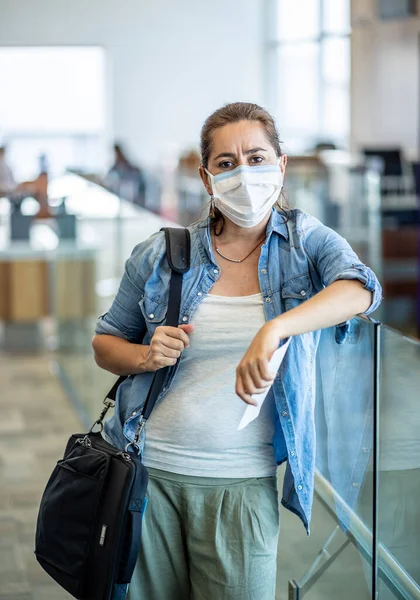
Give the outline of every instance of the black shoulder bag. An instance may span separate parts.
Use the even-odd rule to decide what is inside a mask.
[[[138,442],[143,428],[154,407],[169,368],[156,371],[142,411],[133,441],[122,451],[105,441],[101,435],[103,421],[108,410],[115,406],[116,390],[126,377],[120,377],[104,400],[105,408],[88,433],[72,435],[67,444],[63,459],[59,460],[50,477],[42,498],[38,515],[35,548],[36,558],[47,573],[74,597],[83,600],[112,600],[124,598],[133,573],[141,542],[141,524],[147,501],[148,472],[142,461]],[[170,326],[178,326],[182,284],[182,276],[190,267],[190,238],[188,229],[165,228],[167,260],[171,269],[167,318],[166,323]],[[97,424],[100,429],[99,433],[92,431]]]

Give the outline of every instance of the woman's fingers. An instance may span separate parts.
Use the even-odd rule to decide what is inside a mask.
[[[176,358],[171,358],[161,355],[155,357],[154,366],[155,366],[155,370],[169,366],[173,366],[176,364],[177,360]]]
[[[173,358],[178,359],[181,355],[182,352],[179,350],[171,348],[159,342],[157,342],[153,350],[155,352],[164,356],[168,358]]]
[[[169,358],[179,358],[184,347],[182,343],[177,341],[178,347],[177,349],[175,340],[173,340],[173,345],[165,345],[166,338],[159,337],[157,336],[152,338],[150,346],[151,346],[151,351],[153,354],[162,355]]]
[[[271,386],[275,377],[275,374],[269,372],[268,368],[264,371],[264,375],[262,375],[258,361],[245,363],[239,366],[238,371],[243,378],[245,385],[245,389],[252,393],[257,393],[264,390],[268,387]]]
[[[260,394],[267,390],[273,383],[275,375],[269,372],[268,365],[266,367],[259,361],[253,361],[238,365],[237,374],[237,388],[236,392],[245,402],[250,403],[251,396],[255,394]]]
[[[258,390],[264,390],[272,384],[273,378],[268,372],[265,378],[262,374],[260,367],[260,361],[258,360],[247,365],[246,364],[246,369],[252,381],[253,389],[252,393],[258,393],[257,389]]]
[[[152,343],[159,344],[164,351],[165,355],[172,356],[176,356],[171,353],[167,354],[165,350],[177,351],[179,356],[182,351],[189,346],[189,339],[186,333],[181,329],[170,327],[162,326],[156,328],[155,333],[152,339]]]
[[[244,366],[240,366],[238,369],[237,374],[236,392],[247,404],[257,405],[257,403],[252,397],[253,394],[261,393],[265,390],[267,386],[256,386],[252,378],[248,369]]]
[[[237,371],[237,394],[245,401],[253,394],[261,393],[271,386],[277,373],[271,373],[269,367],[269,357],[272,356],[279,344],[281,338],[277,327],[271,321],[262,327],[252,341],[250,346],[238,366]]]
[[[149,362],[150,370],[155,370],[169,366],[175,365],[184,349],[189,347],[190,343],[187,333],[193,332],[193,325],[188,326],[173,327],[167,326],[158,326],[155,331],[150,343],[150,349]]]
[[[185,347],[183,343],[180,341],[172,338],[166,337],[164,337],[161,339],[156,340],[156,341],[165,351],[168,350],[174,351],[180,353],[177,355],[180,355],[183,351]]]
[[[238,375],[236,381],[236,386],[235,390],[237,395],[247,404],[257,406],[257,401],[253,400],[251,394],[248,393],[244,388],[244,383],[242,377]]]
[[[265,381],[270,382],[270,386],[274,380],[277,374],[270,371],[269,365],[269,361],[267,359],[261,358],[256,361],[258,362],[257,363],[258,369],[262,379]]]
[[[159,335],[161,333],[167,337],[173,339],[181,341],[185,347],[189,347],[190,343],[189,337],[182,327],[187,327],[185,326],[177,327],[165,326],[161,326],[156,328],[155,335]]]

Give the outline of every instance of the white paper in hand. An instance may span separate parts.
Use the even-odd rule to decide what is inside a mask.
[[[257,418],[260,412],[263,403],[271,387],[270,385],[263,393],[252,395],[252,399],[258,403],[257,406],[248,405],[240,422],[237,430],[242,430],[251,422]],[[283,360],[289,345],[292,338],[290,337],[287,342],[275,351],[269,362],[269,371],[276,374]]]

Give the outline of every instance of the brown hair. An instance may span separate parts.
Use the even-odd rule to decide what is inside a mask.
[[[274,119],[265,109],[255,103],[236,102],[225,105],[214,112],[206,119],[202,128],[200,140],[201,162],[203,167],[207,169],[212,146],[213,137],[215,130],[228,124],[243,121],[255,121],[261,123],[266,135],[267,139],[274,149],[278,157],[282,157],[281,143]],[[216,207],[211,214],[211,219],[210,226],[213,226],[216,235],[220,235],[223,230],[224,218],[221,212]],[[216,233],[216,225],[221,222],[221,229]],[[281,210],[281,206],[277,204],[277,208]]]

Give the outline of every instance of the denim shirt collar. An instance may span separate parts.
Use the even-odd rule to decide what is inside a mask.
[[[286,240],[290,239],[289,238],[288,228],[286,222],[287,218],[287,214],[281,214],[273,206],[271,216],[267,226],[266,234],[268,239],[273,231],[277,233],[282,236]]]

